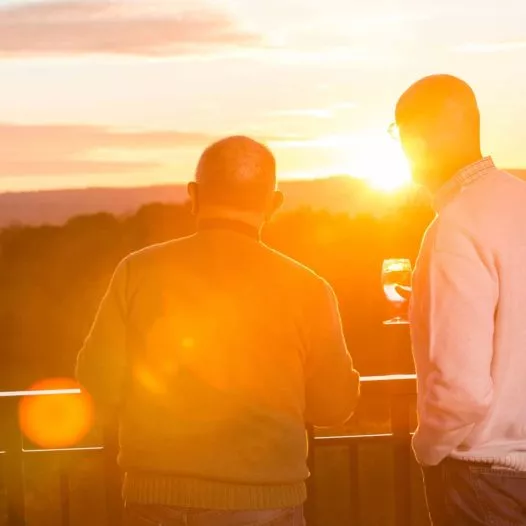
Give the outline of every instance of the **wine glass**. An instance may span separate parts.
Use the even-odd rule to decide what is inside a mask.
[[[412,267],[409,259],[397,258],[392,258],[383,260],[382,271],[382,283],[385,295],[387,299],[393,306],[399,312],[407,307],[407,299],[398,292],[399,288],[411,291],[411,285]],[[407,318],[397,315],[391,319],[384,321],[384,325],[405,324],[409,324]]]

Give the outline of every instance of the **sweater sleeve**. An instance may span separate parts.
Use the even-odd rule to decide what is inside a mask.
[[[102,300],[90,331],[77,358],[76,373],[77,380],[86,388],[100,408],[109,410],[117,408],[121,400],[126,370],[126,298],[127,264],[125,260],[118,265],[114,273],[109,286]]]
[[[306,364],[306,419],[308,423],[321,427],[327,427],[342,424],[351,417],[358,401],[359,395],[359,375],[353,367],[353,363],[345,342],[337,300],[332,288],[325,281],[320,281],[321,287],[315,296],[316,300],[308,314],[308,332],[310,336]]]
[[[498,281],[491,259],[467,231],[454,224],[439,222],[434,235],[423,248],[422,266],[416,268],[411,310],[411,327],[414,357],[419,381],[419,425],[412,444],[417,458],[423,465],[436,465],[464,442],[476,424],[485,417],[492,401],[493,389],[491,370],[493,347],[494,318],[498,296]]]

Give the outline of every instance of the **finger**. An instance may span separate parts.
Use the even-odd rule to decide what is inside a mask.
[[[408,301],[411,297],[412,291],[411,287],[397,285],[395,288],[396,292],[403,298]]]

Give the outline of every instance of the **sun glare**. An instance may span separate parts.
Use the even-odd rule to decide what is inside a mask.
[[[371,187],[383,191],[396,191],[410,184],[411,180],[409,166],[400,146],[396,141],[391,138],[386,134],[385,136],[379,135],[369,136],[360,142],[359,153],[350,160],[350,174],[366,180]]]

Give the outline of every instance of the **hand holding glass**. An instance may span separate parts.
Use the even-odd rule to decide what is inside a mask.
[[[387,300],[398,310],[402,309],[408,300],[398,292],[398,289],[411,290],[411,285],[412,267],[409,259],[385,259],[382,266],[382,284]],[[398,324],[407,324],[409,320],[399,315],[382,323],[387,325]]]

